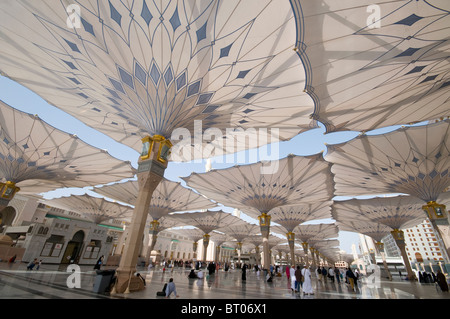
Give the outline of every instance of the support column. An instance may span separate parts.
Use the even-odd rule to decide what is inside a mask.
[[[392,276],[388,267],[385,256],[384,247],[384,243],[380,242],[376,242],[375,244],[376,248],[381,256],[383,261],[384,269],[386,270],[388,277],[389,280],[392,281]]]
[[[147,264],[149,264],[151,259],[151,252],[153,251],[156,244],[157,239],[157,235],[159,232],[159,224],[158,220],[152,220],[150,223],[149,230],[149,234],[152,235],[151,243],[150,244],[148,248],[146,258]]]
[[[302,242],[302,244],[301,244],[304,250],[305,256],[305,267],[308,267],[309,266],[308,255],[308,242]]]
[[[255,246],[256,256],[256,258],[257,256],[256,261],[259,266],[261,263],[261,256],[260,249],[258,245]]]
[[[391,233],[395,241],[401,252],[401,253],[407,272],[408,279],[411,281],[416,280],[416,279],[409,262],[406,251],[406,244],[404,239],[404,235],[403,231],[398,229],[394,229]]]
[[[295,233],[291,232],[289,232],[286,234],[290,250],[291,264],[295,266],[296,262],[295,261]]]
[[[193,258],[196,259],[197,259],[197,254],[198,242],[194,242],[193,245]]]
[[[216,263],[220,261],[220,256],[219,258],[221,249],[220,245],[217,245],[215,248],[215,253],[214,262]]]
[[[137,178],[138,178],[139,190],[131,222],[128,228],[129,233],[118,269],[116,270],[117,278],[115,289],[117,293],[129,292],[143,290],[144,286],[142,280],[135,276],[137,260],[142,243],[142,238],[148,215],[149,208],[153,192],[163,178],[165,170],[168,164],[167,160],[172,144],[162,136],[156,135],[152,137],[146,137],[142,139],[143,147],[138,163]]]
[[[203,256],[202,261],[206,262],[207,254],[207,248],[209,244],[210,236],[209,234],[204,234],[203,237]]]
[[[312,247],[310,247],[311,258],[312,262],[313,270],[315,271],[317,269],[315,257],[315,249]]]
[[[270,266],[269,238],[270,230],[270,224],[271,216],[266,213],[262,213],[258,218],[260,223],[260,225],[263,241],[263,246],[264,260],[263,269],[269,270]]]

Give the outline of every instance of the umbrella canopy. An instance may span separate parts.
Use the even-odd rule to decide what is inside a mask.
[[[450,62],[447,58],[450,40],[447,27],[449,25],[448,4],[447,0],[427,1],[336,1],[332,0],[314,1],[300,1],[293,1],[298,23],[297,50],[305,66],[307,73],[306,91],[314,98],[315,106],[313,118],[325,124],[327,132],[345,130],[366,131],[397,124],[406,124],[414,122],[436,119],[450,115],[448,104],[450,77]]]
[[[154,220],[158,220],[162,217],[174,212],[190,210],[212,208],[216,206],[213,202],[189,189],[183,187],[180,183],[171,181],[164,178],[158,185],[152,195],[149,209],[149,213]],[[97,187],[94,187],[94,191],[102,195],[131,205],[135,205],[139,190],[139,186],[138,181],[130,181]]]
[[[346,218],[348,217],[341,218],[338,214],[337,217],[333,217],[337,220],[337,224],[340,231],[345,231],[354,232],[366,235],[379,242],[385,237],[390,234],[392,228],[383,224],[366,220],[362,220],[358,217],[354,218]]]
[[[225,227],[233,227],[234,225],[242,223],[241,219],[228,213],[221,210],[219,211],[211,211],[188,213],[175,213],[170,215],[171,218],[178,221],[183,225],[188,226],[193,226],[202,230],[206,234],[210,234],[214,230]]]
[[[99,224],[110,219],[131,219],[133,209],[132,207],[109,201],[102,198],[94,197],[87,194],[82,195],[73,195],[66,197],[62,197],[44,201],[44,203],[50,206],[56,207],[80,213],[97,224]]]
[[[226,226],[219,229],[218,228],[219,231],[224,233],[237,240],[237,242],[242,242],[247,238],[251,236],[256,235],[260,232],[260,229],[258,225],[248,223],[242,220],[242,222],[238,224]]]
[[[391,230],[398,229],[404,229],[413,227],[424,221],[425,217],[422,210],[423,202],[415,197],[409,196],[397,196],[393,197],[379,197],[368,199],[353,199],[345,201],[336,201],[333,206],[333,211],[341,218],[351,219],[368,220],[388,226]]]
[[[326,201],[322,202],[312,203],[308,203],[292,206],[282,206],[271,210],[272,221],[279,224],[285,228],[286,232],[293,232],[296,226],[308,221],[313,220],[324,219],[331,218],[331,209],[332,201]]]
[[[264,213],[268,213],[273,209],[280,206],[297,204],[302,201],[308,203],[331,200],[333,193],[333,184],[330,163],[324,161],[321,153],[311,156],[301,156],[291,155],[280,160],[267,163],[260,162],[253,164],[238,166],[220,170],[214,170],[204,173],[193,173],[187,177],[183,178],[189,186],[195,189],[204,195],[224,205],[232,207],[242,207],[252,218]]]
[[[397,193],[408,194],[419,198],[427,202],[436,200],[440,193],[444,192],[450,183],[450,120],[445,120],[437,123],[419,126],[405,127],[389,133],[377,135],[362,135],[343,144],[328,146],[328,153],[324,156],[326,160],[333,163],[332,170],[336,184],[336,195],[349,196]]]
[[[328,238],[337,238],[339,230],[335,223],[329,224],[322,223],[320,224],[316,224],[300,225],[295,228],[294,231],[296,239],[302,242],[309,242],[320,239],[321,240]]]
[[[116,159],[103,150],[94,147],[80,140],[76,136],[62,131],[46,123],[37,116],[19,111],[0,101],[0,179],[16,183],[23,193],[39,193],[65,187],[84,187],[117,181],[134,176],[135,170],[130,163]]]
[[[69,5],[48,0],[40,2],[38,6],[28,0],[2,2],[0,14],[1,42],[0,62],[2,74],[24,85],[52,104],[118,141],[140,151],[142,137],[155,134],[170,138],[174,142],[188,130],[190,137],[198,133],[195,120],[201,121],[200,133],[207,128],[216,128],[232,139],[234,133],[225,132],[227,128],[260,128],[275,127],[279,129],[279,139],[286,140],[315,125],[309,117],[315,104],[305,91],[305,71],[301,61],[293,49],[296,41],[296,19],[290,3],[265,0],[233,1],[200,1],[188,5],[176,1],[158,2],[146,0],[129,3],[117,0],[106,1],[88,0]],[[194,139],[183,146],[189,147],[193,144],[217,148],[217,152],[235,153],[235,148],[223,144],[222,136],[213,140]],[[198,152],[193,147],[192,157],[180,156],[176,160],[187,160],[210,155],[212,151]],[[252,138],[253,148],[268,143],[267,138]]]

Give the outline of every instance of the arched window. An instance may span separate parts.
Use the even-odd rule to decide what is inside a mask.
[[[423,262],[423,258],[421,254],[418,252],[415,253],[415,257],[417,261],[418,262]]]

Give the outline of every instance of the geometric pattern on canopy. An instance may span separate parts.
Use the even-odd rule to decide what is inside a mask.
[[[274,222],[279,224],[285,228],[287,232],[292,232],[296,226],[303,223],[311,220],[331,218],[331,207],[332,201],[321,201],[313,203],[308,203],[292,206],[282,206],[275,208],[270,211],[271,219]]]
[[[178,220],[183,226],[193,226],[198,228],[202,230],[206,234],[210,233],[214,230],[224,227],[233,227],[235,224],[244,222],[243,220],[229,213],[219,210],[221,211],[207,211],[203,212],[183,213],[175,213],[170,215],[171,219]]]
[[[350,196],[395,193],[408,194],[419,198],[426,202],[435,200],[450,184],[450,119],[438,122],[426,125],[406,127],[388,133],[377,135],[362,135],[345,143],[337,145],[328,145],[328,153],[324,156],[326,160],[333,163],[332,171],[335,175],[335,195]]]
[[[305,70],[294,49],[296,38],[296,21],[290,3],[271,0],[223,1],[199,1],[189,4],[178,1],[152,1],[86,0],[73,2],[80,10],[79,16],[67,9],[67,3],[46,0],[35,6],[26,1],[1,2],[0,19],[0,70],[3,74],[29,88],[50,103],[118,141],[140,151],[142,136],[158,134],[169,139],[176,128],[185,128],[194,133],[194,120],[201,120],[203,129],[212,127],[220,129],[224,135],[226,128],[280,128],[280,140],[292,138],[300,132],[314,126],[315,121],[310,119],[315,103],[305,91]],[[67,27],[67,20],[78,23],[80,27]],[[227,148],[227,152],[234,152],[232,148]],[[260,139],[259,145],[267,143]]]
[[[97,224],[110,219],[122,219],[130,220],[133,212],[133,207],[122,205],[118,203],[109,201],[102,198],[94,197],[87,194],[82,195],[73,195],[66,197],[65,196],[44,201],[45,204],[56,207],[80,213]]]
[[[157,220],[173,212],[216,207],[216,205],[204,197],[182,186],[180,183],[171,181],[164,178],[158,185],[152,195],[152,198],[150,202],[149,213],[153,220]],[[139,189],[138,181],[132,180],[126,182],[107,185],[99,187],[94,187],[94,191],[102,195],[115,200],[135,206],[138,195]]]
[[[23,193],[40,193],[64,187],[81,187],[90,186],[117,181],[134,176],[135,170],[130,163],[116,159],[103,150],[94,147],[82,141],[75,136],[57,129],[35,116],[17,110],[0,101],[0,179],[15,182]]]
[[[404,229],[413,227],[421,223],[426,219],[426,215],[422,209],[423,203],[420,199],[410,196],[397,196],[393,197],[378,197],[367,199],[354,199],[343,201],[335,201],[333,205],[333,216],[339,219],[348,220],[372,221],[384,225],[392,229]]]
[[[297,44],[298,52],[304,64],[307,75],[306,89],[315,101],[314,119],[324,123],[327,132],[343,130],[367,131],[382,127],[437,119],[450,116],[448,104],[450,96],[450,61],[448,57],[450,40],[448,28],[449,22],[449,8],[447,0],[424,1],[383,1],[379,0],[341,1],[330,0],[316,1],[305,1],[297,0],[292,2],[298,23]]]
[[[227,206],[243,209],[253,218],[263,213],[268,213],[274,208],[280,206],[331,200],[333,193],[333,183],[330,168],[331,164],[325,161],[321,153],[310,156],[302,156],[290,155],[282,159],[265,164],[261,162],[218,170],[214,170],[204,173],[193,173],[189,176],[183,178],[188,185],[207,197]],[[262,173],[263,169],[269,167],[276,168],[268,173]]]

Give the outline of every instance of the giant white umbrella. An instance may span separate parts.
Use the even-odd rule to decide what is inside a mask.
[[[296,13],[298,23],[297,44],[296,49],[305,65],[306,75],[306,91],[314,98],[315,108],[312,117],[325,125],[327,132],[348,130],[367,131],[382,127],[437,119],[450,116],[448,101],[450,97],[450,62],[448,58],[450,38],[448,34],[449,16],[448,0],[427,1],[377,0],[343,1],[327,0],[317,1],[299,0],[291,2]]]
[[[308,203],[291,206],[281,206],[274,209],[270,213],[272,218],[271,220],[285,228],[286,232],[286,236],[290,247],[291,264],[295,264],[294,255],[295,257],[295,233],[293,232],[296,226],[311,220],[315,220],[331,218],[331,208],[332,200],[328,201],[321,201],[313,203]]]
[[[97,224],[100,224],[105,221],[111,219],[116,219],[129,220],[132,216],[133,208],[129,206],[107,200],[103,198],[96,197],[86,194],[81,195],[77,195],[63,196],[61,197],[43,201],[46,204],[50,206],[56,207],[80,213],[93,222]]]
[[[152,243],[147,251],[147,258],[148,260],[156,242],[158,233],[165,228],[160,222],[161,218],[166,217],[171,213],[181,211],[211,208],[216,206],[213,202],[189,189],[184,187],[179,183],[164,179],[159,184],[152,194],[148,209],[148,214],[152,220],[149,223],[149,231],[152,236]],[[116,200],[125,203],[135,206],[136,205],[139,192],[139,184],[137,180],[131,180],[125,182],[106,185],[99,187],[94,187],[94,191],[102,195]],[[179,224],[172,220],[172,227]]]
[[[425,218],[422,211],[422,203],[420,199],[410,196],[396,196],[394,197],[377,197],[369,199],[354,199],[343,201],[336,201],[333,206],[333,210],[338,214],[344,215],[348,218],[358,219],[362,221],[366,220],[382,224],[391,228],[391,234],[400,250],[410,281],[415,278],[410,265],[405,246],[404,235],[402,229],[411,228],[421,223]]]
[[[96,148],[79,139],[75,135],[64,132],[48,124],[36,115],[32,115],[15,109],[0,100],[0,209],[6,207],[17,191],[30,194],[40,193],[66,187],[82,187],[91,186],[118,181],[124,179],[134,177],[135,170],[128,161],[122,161],[111,156],[107,151]]]
[[[141,0],[137,2],[87,0],[69,4],[48,0],[38,2],[22,0],[2,2],[0,6],[0,73],[29,88],[51,104],[67,112],[92,127],[140,152],[138,172],[141,194],[130,226],[133,230],[128,238],[118,271],[117,292],[123,292],[127,286],[131,291],[143,289],[143,284],[133,276],[138,255],[138,245],[143,233],[151,194],[163,176],[168,160],[187,161],[258,147],[274,141],[290,139],[302,131],[315,126],[315,121],[309,117],[314,107],[314,100],[305,92],[305,71],[301,60],[293,49],[297,39],[297,16],[290,3],[270,0],[226,1],[211,0],[192,3]],[[133,284],[129,286],[129,278],[133,278]]]
[[[356,217],[347,215],[348,214],[337,212],[333,212],[333,218],[337,220],[337,223],[340,230],[345,231],[354,232],[366,235],[372,238],[375,242],[375,246],[382,258],[384,268],[386,272],[388,279],[392,281],[392,276],[387,265],[383,242],[381,240],[391,233],[391,228],[383,224],[360,219]],[[370,252],[373,263],[376,265],[375,252]]]
[[[437,236],[442,237],[438,225],[448,225],[448,218],[445,206],[436,202],[440,194],[444,193],[450,184],[450,120],[444,120],[426,125],[404,127],[388,133],[376,135],[362,135],[345,143],[337,145],[329,145],[325,159],[333,163],[332,170],[335,182],[336,195],[346,196],[369,195],[396,193],[409,194],[427,203],[422,207],[424,212],[423,219],[429,217]]]
[[[189,186],[195,189],[202,194],[226,206],[245,208],[247,214],[259,219],[263,238],[264,263],[263,267],[268,268],[270,263],[267,241],[270,230],[271,209],[287,205],[295,205],[301,202],[311,203],[331,200],[333,193],[333,184],[330,163],[324,161],[321,153],[309,156],[301,156],[291,155],[279,160],[266,163],[260,162],[253,164],[237,166],[225,169],[211,171],[204,173],[194,173],[187,177],[183,178]]]
[[[171,218],[178,221],[181,225],[186,226],[193,226],[200,229],[204,232],[203,239],[203,255],[202,260],[206,262],[207,248],[211,237],[210,233],[215,230],[225,227],[233,227],[237,224],[241,224],[243,221],[239,218],[221,210],[217,211],[208,211],[198,212],[174,213],[170,215]]]

